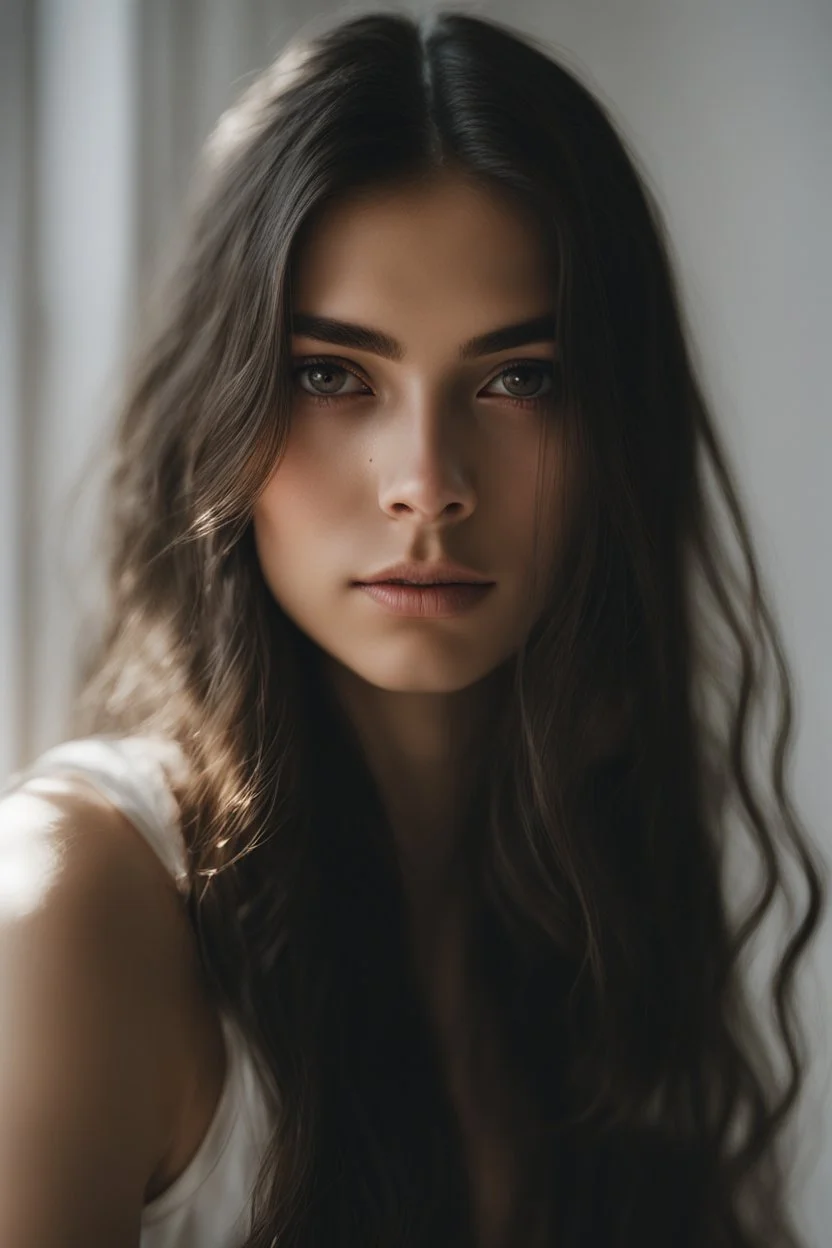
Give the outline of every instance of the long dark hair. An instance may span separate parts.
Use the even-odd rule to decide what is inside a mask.
[[[299,236],[323,206],[349,191],[453,169],[505,190],[538,218],[549,246],[563,375],[561,415],[584,481],[580,519],[545,613],[500,676],[499,721],[481,760],[464,836],[475,907],[480,988],[496,1014],[506,1063],[535,1113],[524,1164],[526,1228],[517,1224],[512,1243],[795,1247],[779,1138],[804,1081],[805,1041],[793,1004],[796,966],[818,924],[824,895],[817,858],[785,791],[793,694],[776,622],[766,604],[736,486],[696,376],[659,213],[633,156],[594,96],[541,45],[489,20],[448,12],[420,22],[394,13],[355,16],[292,46],[222,120],[207,150],[184,249],[141,354],[117,430],[108,506],[109,603],[78,702],[77,730],[158,733],[178,741],[191,767],[179,790],[193,885],[190,909],[208,980],[250,1037],[276,1117],[258,1184],[247,1247],[472,1244],[462,1144],[402,935],[402,891],[378,795],[357,745],[322,681],[314,645],[289,621],[265,586],[252,541],[251,511],[283,448],[291,411],[289,343],[292,268]],[[741,973],[747,945],[786,886],[786,855],[795,861],[807,895],[773,975],[772,1000],[787,1075],[780,1081]],[[742,914],[729,913],[728,833],[744,831],[760,869],[759,890]],[[776,727],[768,746],[757,735],[768,689]]]

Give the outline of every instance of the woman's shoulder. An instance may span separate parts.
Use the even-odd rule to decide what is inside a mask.
[[[165,988],[177,987],[179,999],[189,999],[182,993],[198,975],[196,943],[175,873],[146,828],[141,828],[122,792],[110,792],[97,775],[35,765],[0,796],[0,925],[39,932],[38,939],[71,938],[91,953],[93,940],[101,940],[113,956],[111,974],[130,973],[136,993],[146,988],[151,996],[148,1008],[163,997]],[[161,819],[155,817],[155,831],[164,832]],[[106,967],[95,964],[93,973],[103,973]]]
[[[79,737],[65,741],[45,751],[8,780],[4,796],[20,789],[62,803],[64,819],[87,803],[86,819],[95,808],[101,815],[107,808],[113,812],[109,823],[123,827],[125,820],[155,854],[182,893],[188,891],[187,859],[180,824],[180,814],[174,793],[185,776],[186,768],[182,752],[175,742],[147,736],[102,736]]]
[[[147,906],[155,912],[165,908],[163,899],[171,883],[158,860],[123,809],[88,775],[36,769],[17,778],[15,784],[0,795],[0,880],[5,881],[0,913],[5,919],[41,913],[47,904],[51,913],[80,898],[105,910],[116,903],[129,901],[132,909]]]
[[[93,787],[76,780],[70,786],[55,776],[21,783],[0,798],[0,954],[3,1025],[0,1029],[0,1153],[21,1147],[38,1179],[38,1198],[56,1202],[54,1216],[22,1192],[14,1216],[26,1227],[29,1219],[63,1217],[63,1226],[87,1233],[103,1215],[86,1204],[84,1192],[117,1191],[123,1204],[110,1211],[114,1221],[132,1216],[128,1206],[135,1197],[140,1210],[144,1186],[165,1150],[181,1111],[184,1025],[196,990],[194,950],[185,911],[167,872],[124,814]],[[61,1131],[61,1124],[73,1122],[73,1130]]]

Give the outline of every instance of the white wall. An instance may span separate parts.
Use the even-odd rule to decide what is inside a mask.
[[[830,851],[829,783],[832,731],[832,581],[828,551],[832,514],[827,484],[832,458],[827,338],[832,330],[832,159],[832,8],[827,0],[519,0],[463,6],[511,22],[553,42],[605,100],[639,152],[669,220],[693,331],[709,390],[747,499],[764,573],[770,582],[796,677],[799,723],[793,768],[799,811]],[[0,773],[57,739],[68,695],[78,581],[84,562],[84,505],[67,531],[66,496],[107,417],[137,291],[164,248],[196,149],[221,109],[311,13],[309,4],[226,0],[8,0],[2,8],[3,272],[0,304]],[[816,1063],[801,1122],[797,1210],[809,1244],[821,1248],[832,1240],[832,1161],[829,1022],[832,932],[825,924],[803,991],[815,1039]]]

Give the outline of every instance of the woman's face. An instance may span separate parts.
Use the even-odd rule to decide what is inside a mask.
[[[331,658],[376,687],[401,692],[456,692],[488,676],[520,646],[539,614],[548,575],[562,540],[563,450],[556,396],[558,377],[550,266],[534,224],[495,192],[446,173],[428,182],[363,193],[329,207],[302,241],[296,260],[293,296],[294,405],[287,447],[254,510],[255,541],[265,580],[283,610]],[[442,614],[395,613],[356,584],[401,560],[434,562],[443,558],[462,563],[493,584],[465,609]],[[397,345],[384,352],[366,337],[356,346],[310,317],[372,330]],[[540,322],[507,344],[491,341],[463,350],[473,339],[528,322]],[[534,558],[544,579],[533,588]]]

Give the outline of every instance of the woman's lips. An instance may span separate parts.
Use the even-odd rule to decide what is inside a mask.
[[[428,585],[417,585],[388,582],[360,583],[356,586],[393,614],[421,618],[439,618],[462,614],[479,604],[494,587],[494,583],[447,583]]]

